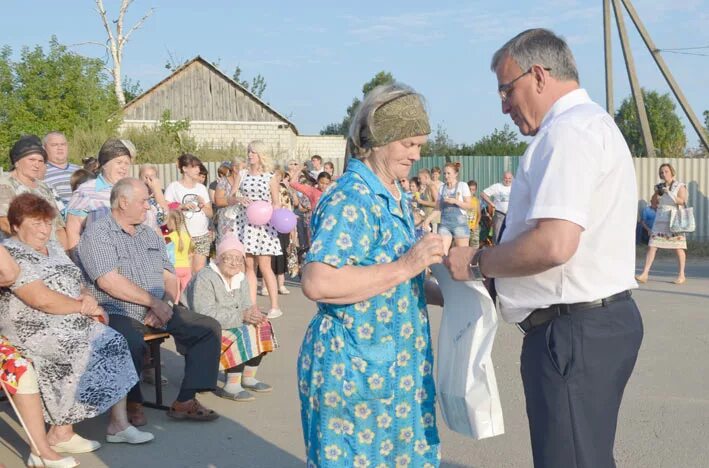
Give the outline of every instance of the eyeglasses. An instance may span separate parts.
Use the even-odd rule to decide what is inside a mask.
[[[220,258],[223,262],[232,264],[237,265],[243,265],[244,261],[243,257],[233,256],[228,256],[224,255]]]
[[[514,83],[532,72],[533,68],[531,66],[529,69],[515,78],[509,82],[504,84],[499,85],[498,90],[498,94],[500,98],[503,103],[507,100],[511,92],[512,92]],[[547,67],[542,68],[547,71],[551,71],[551,68]]]

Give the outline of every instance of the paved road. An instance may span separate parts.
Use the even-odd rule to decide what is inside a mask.
[[[701,467],[709,464],[709,260],[690,261],[687,270],[689,278],[681,287],[671,284],[675,266],[670,257],[658,261],[650,282],[634,293],[644,318],[645,337],[636,369],[628,387],[621,411],[615,456],[620,467]],[[295,373],[295,360],[303,332],[315,309],[296,287],[291,287],[293,294],[283,298],[284,317],[274,321],[281,348],[265,360],[258,377],[275,386],[274,392],[249,403],[228,402],[210,394],[201,397],[202,401],[224,415],[217,422],[202,424],[172,421],[162,412],[148,409],[149,429],[156,434],[156,440],[144,447],[105,446],[95,453],[78,456],[82,467],[278,467],[303,467],[303,454]],[[532,466],[521,383],[518,370],[521,336],[513,326],[501,323],[493,355],[505,417],[506,435],[482,441],[472,441],[447,430],[440,419],[444,466],[486,468]],[[27,446],[6,402],[0,405],[0,459],[7,467],[20,467],[27,454]],[[170,343],[164,353],[165,372],[171,381],[166,390],[168,399],[175,396],[181,373],[181,360]],[[78,425],[77,431],[86,436],[102,437],[106,422],[105,416]],[[434,338],[437,334],[441,310],[433,307],[430,312]]]

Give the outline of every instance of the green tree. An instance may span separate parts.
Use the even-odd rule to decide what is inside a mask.
[[[139,81],[134,81],[127,76],[122,79],[124,94],[127,103],[131,101],[142,94],[143,94],[143,89]]]
[[[267,84],[265,78],[260,74],[259,74],[252,78],[251,83],[247,80],[242,80],[241,77],[242,72],[241,68],[237,66],[233,74],[232,79],[238,83],[257,97],[261,99],[266,88]]]
[[[470,147],[463,148],[466,154],[484,156],[513,156],[522,155],[528,146],[527,142],[519,141],[517,132],[511,129],[508,123],[501,129],[495,129],[492,133],[481,138]]]
[[[709,132],[709,110],[705,110],[703,113],[704,119],[704,124],[707,132]]]
[[[438,124],[434,133],[430,135],[428,141],[423,147],[421,152],[422,156],[443,156],[448,157],[457,154],[457,147],[450,138],[445,129],[441,124]]]
[[[56,37],[52,37],[47,52],[40,46],[23,48],[17,61],[12,60],[12,50],[4,46],[0,51],[0,162],[6,164],[9,147],[21,134],[34,133],[40,135],[52,130],[59,130],[71,135],[77,128],[87,128],[105,124],[118,109],[117,101],[109,78],[103,73],[104,65],[101,60],[88,58],[69,51],[66,47],[58,43]],[[120,119],[114,117],[109,124],[115,128],[120,124]]]
[[[675,111],[676,107],[669,94],[670,93],[660,94],[656,91],[643,91],[644,101],[654,145],[658,156],[665,157],[680,157],[684,155],[687,140],[682,123]],[[633,156],[647,157],[647,152],[643,142],[634,99],[630,96],[624,100],[615,115],[615,121],[623,134]]]
[[[347,136],[349,131],[350,124],[358,107],[361,102],[360,98],[354,97],[351,105],[346,109],[346,114],[343,118],[342,122],[338,123],[337,122],[326,125],[320,132],[321,135],[340,135]],[[370,80],[363,85],[362,90],[362,98],[377,86],[393,82],[394,78],[390,72],[380,71]]]

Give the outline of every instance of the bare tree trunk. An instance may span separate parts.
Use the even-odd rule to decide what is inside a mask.
[[[97,9],[108,37],[105,46],[110,54],[112,63],[110,70],[113,78],[115,94],[121,107],[125,105],[126,101],[122,83],[122,60],[124,48],[130,37],[133,32],[141,27],[145,21],[154,11],[152,8],[133,26],[124,35],[124,18],[128,8],[134,0],[122,0],[119,12],[118,17],[115,21],[109,21],[106,10],[103,4],[103,0],[95,0]],[[110,24],[111,22],[115,24],[115,33]]]

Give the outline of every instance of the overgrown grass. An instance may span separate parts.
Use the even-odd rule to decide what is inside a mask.
[[[244,145],[232,144],[228,147],[216,148],[209,144],[199,144],[189,134],[189,122],[185,120],[179,121],[170,121],[170,114],[166,112],[154,127],[131,128],[118,132],[120,121],[109,122],[89,128],[76,128],[69,138],[70,150],[72,161],[79,164],[81,159],[88,156],[96,156],[103,142],[110,138],[129,139],[135,146],[138,153],[135,163],[139,164],[148,163],[160,164],[167,163],[174,163],[179,155],[186,153],[193,153],[205,162],[230,160],[237,156],[246,156],[246,149]]]

